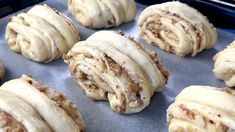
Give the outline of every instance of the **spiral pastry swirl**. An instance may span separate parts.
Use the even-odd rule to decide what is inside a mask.
[[[104,28],[118,26],[124,22],[128,22],[133,20],[136,14],[136,5],[134,1],[135,0],[68,0],[68,8],[69,10],[76,19],[83,25],[90,28]]]
[[[167,119],[169,126],[169,132],[235,132],[235,91],[231,89],[227,88],[218,88],[207,86],[199,86],[191,86],[186,88],[176,97],[175,102],[171,104],[167,110]]]
[[[17,79],[11,80],[3,84],[0,88],[0,131],[3,132],[10,132],[8,131],[15,132],[63,132],[67,131],[72,132],[77,132],[84,131],[85,126],[81,116],[75,104],[69,100],[66,96],[50,88],[41,82],[36,81],[29,77],[24,74],[21,78]]]
[[[149,105],[150,99],[153,95],[155,91],[161,91],[167,81],[168,73],[163,67],[155,53],[150,52],[146,50],[137,42],[133,38],[129,37],[125,37],[123,33],[119,33],[111,31],[99,31],[90,36],[87,40],[77,43],[64,57],[65,62],[69,65],[70,71],[73,77],[78,83],[86,93],[89,98],[96,100],[108,100],[112,109],[117,112],[126,114],[139,112]]]
[[[199,12],[193,8],[185,4],[175,1],[171,2],[167,2],[162,4],[158,4],[147,7],[141,14],[138,21],[138,24],[140,32],[140,36],[148,43],[153,44],[157,46],[161,49],[167,52],[175,54],[182,57],[188,54],[192,54],[193,57],[198,53],[202,51],[203,49],[207,49],[212,48],[215,44],[217,40],[217,34],[215,29],[212,24],[210,24],[206,17]]]
[[[16,16],[10,17],[10,21],[7,25],[5,37],[11,50],[15,52],[22,53],[22,55],[34,61],[41,62],[49,62],[60,57],[70,49],[71,49],[74,44],[80,40],[79,31],[70,19],[56,10],[49,7],[45,5],[36,5],[26,13],[21,13]]]

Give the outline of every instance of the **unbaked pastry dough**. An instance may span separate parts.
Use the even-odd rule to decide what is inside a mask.
[[[0,79],[2,79],[5,73],[5,69],[3,63],[0,62]]]
[[[0,122],[7,122],[5,127],[0,125],[0,131],[10,127],[14,131],[16,126],[17,126],[23,130],[31,132],[48,132],[52,131],[61,132],[78,132],[84,130],[84,124],[81,116],[74,103],[73,103],[66,97],[60,93],[53,90],[42,83],[38,82],[27,76],[23,75],[23,77],[18,79],[12,80],[5,83],[0,87],[0,113],[2,112],[7,114],[11,120],[15,120],[17,125],[15,125],[5,118],[0,114]]]
[[[213,71],[215,74],[217,78],[224,80],[227,86],[231,87],[235,86],[235,41],[234,41],[228,46],[222,51],[221,51],[215,55],[213,59],[214,59],[215,62]]]
[[[0,90],[0,111],[6,113],[14,118],[19,124],[15,125],[10,126],[9,123],[11,122],[4,124],[6,125],[0,125],[0,131],[2,130],[7,132],[8,131],[6,130],[11,131],[15,130],[17,125],[18,125],[18,129],[21,130],[32,132],[52,132],[50,128],[47,123],[44,122],[44,121],[38,112],[30,105],[20,98],[13,94],[2,90]],[[2,122],[6,121],[6,122],[8,121],[0,118],[1,123]],[[21,126],[19,125],[21,122],[23,126]],[[3,116],[2,114],[1,117]]]
[[[110,105],[113,110],[117,112],[126,114],[139,112],[149,105],[150,99],[153,95],[155,91],[161,91],[167,81],[168,73],[163,67],[155,53],[147,51],[142,47],[140,43],[136,42],[133,38],[129,37],[125,37],[123,33],[110,31],[99,31],[90,36],[86,41],[78,42],[64,57],[65,62],[69,65],[70,71],[73,77],[86,93],[89,98],[96,100],[109,100]]]
[[[128,22],[133,20],[136,14],[136,5],[134,1],[135,0],[68,0],[68,8],[74,17],[75,16],[78,21],[83,25],[90,28],[98,28],[118,26],[124,22]]]
[[[227,88],[218,88],[207,86],[201,86],[191,86],[184,89],[176,98],[174,103],[170,105],[167,111],[167,119],[169,126],[169,132],[235,132],[235,91],[231,89]]]
[[[60,57],[70,49],[71,49],[74,44],[80,40],[79,31],[76,27],[74,23],[67,17],[56,10],[51,8],[46,5],[36,5],[26,13],[21,13],[16,16],[11,17],[6,29],[6,38],[8,42],[10,49],[16,52],[21,53],[26,57],[32,60],[39,62],[49,62]]]
[[[217,34],[215,29],[212,24],[209,23],[208,19],[195,9],[177,1],[167,2],[162,4],[158,4],[147,7],[141,14],[138,21],[138,24],[140,32],[140,36],[148,43],[154,44],[164,51],[170,52],[182,57],[188,54],[192,54],[192,56],[196,55],[196,54],[204,49],[208,49],[213,47],[217,40]]]

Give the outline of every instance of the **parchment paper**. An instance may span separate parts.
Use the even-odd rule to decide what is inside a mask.
[[[6,75],[4,79],[1,83],[3,83],[8,80],[20,77],[23,74],[32,75],[34,79],[39,80],[45,83],[49,86],[65,94],[73,101],[77,104],[85,122],[87,132],[154,132],[167,132],[166,114],[166,110],[170,103],[174,102],[174,97],[184,88],[190,85],[197,84],[204,85],[208,85],[220,87],[225,87],[224,82],[216,79],[212,71],[213,67],[213,62],[212,58],[215,54],[217,52],[222,49],[233,40],[235,35],[218,29],[218,42],[214,49],[205,50],[193,58],[189,56],[185,58],[181,58],[174,55],[166,53],[153,46],[148,45],[140,39],[137,24],[137,19],[144,6],[138,4],[138,14],[133,22],[128,23],[116,28],[110,28],[106,30],[122,30],[127,34],[135,37],[135,39],[141,42],[149,49],[156,51],[165,67],[170,70],[170,75],[166,89],[159,93],[157,93],[152,97],[150,106],[149,106],[141,112],[137,114],[127,115],[123,115],[113,112],[106,101],[93,101],[89,99],[71,77],[67,66],[62,59],[59,59],[47,64],[33,62],[18,54],[11,51],[8,47],[4,37],[6,24],[7,24],[7,17],[0,19],[0,60],[2,60],[6,68]],[[57,9],[61,12],[70,17],[77,25],[80,30],[80,35],[83,41],[90,35],[99,30],[94,30],[88,29],[80,25],[67,11],[67,0],[49,0],[43,3],[45,3],[52,7]],[[29,8],[21,11],[26,12]],[[11,15],[18,14],[16,13]]]

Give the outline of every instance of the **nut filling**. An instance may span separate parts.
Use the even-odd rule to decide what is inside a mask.
[[[77,43],[71,50],[68,54],[63,56],[64,60],[69,66],[71,74],[75,80],[81,87],[85,92],[87,96],[93,100],[108,100],[112,109],[117,112],[122,113],[132,113],[139,112],[149,104],[151,96],[153,95],[155,91],[160,91],[165,84],[169,74],[167,70],[163,66],[155,53],[145,50],[141,44],[136,41],[131,37],[126,37],[123,32],[100,31],[96,33],[87,39],[86,41]],[[133,49],[133,53],[129,53],[130,51],[124,48],[130,48],[131,46]],[[111,36],[109,37],[102,38],[103,34],[103,33]],[[142,59],[138,58],[138,54]],[[151,73],[154,76],[150,76]],[[135,51],[136,55],[133,54]],[[112,38],[114,39],[107,39]],[[91,40],[96,39],[98,40]]]
[[[4,131],[2,132],[27,132],[26,128],[19,122],[16,121],[16,119],[8,114],[0,110],[0,129]]]
[[[27,58],[34,61],[39,62],[49,62],[59,58],[70,49],[71,49],[74,44],[80,40],[79,34],[79,30],[77,29],[75,24],[67,17],[61,13],[54,9],[53,9],[46,5],[36,5],[27,12],[25,13],[20,13],[16,16],[11,16],[7,25],[6,30],[5,36],[8,43],[9,48],[15,52],[20,53]]]
[[[82,131],[84,129],[84,125],[80,114],[79,115],[78,110],[75,104],[68,99],[67,97],[60,93],[50,88],[41,82],[36,82],[38,81],[32,80],[32,79],[25,76],[24,79],[28,81],[27,82],[39,90],[39,91],[43,93],[48,97],[55,102],[57,106],[63,109],[74,121],[78,124]]]
[[[170,105],[167,110],[167,121],[169,125],[169,132],[189,132],[187,131],[196,132],[200,131],[203,132],[234,132],[235,130],[234,109],[233,111],[235,97],[234,95],[235,91],[231,89],[225,88],[218,88],[207,86],[198,85],[193,85],[183,89],[176,97],[175,102]]]
[[[194,125],[205,130],[214,130],[224,132],[228,132],[235,131],[230,129],[230,131],[228,131],[229,129],[230,128],[222,123],[223,122],[217,121],[213,121],[213,119],[210,119],[206,116],[201,114],[195,110],[188,109],[185,105],[182,104],[178,106],[179,111],[180,111],[184,114],[180,117],[174,117],[174,115],[170,114],[168,115],[169,117],[170,118],[168,123],[170,124],[172,119],[182,120],[185,121],[189,122],[194,123]],[[198,123],[195,123],[196,122]]]
[[[209,23],[208,19],[195,9],[177,1],[167,2],[166,3],[153,5],[145,9],[141,14],[138,21],[138,24],[140,32],[140,36],[148,43],[153,44],[163,50],[167,52],[176,54],[178,56],[183,57],[189,54],[195,55],[200,52],[204,49],[208,49],[213,47],[217,40],[217,34],[215,29],[211,23]]]

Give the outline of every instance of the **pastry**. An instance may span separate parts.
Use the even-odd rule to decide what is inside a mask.
[[[234,59],[235,53],[235,41],[233,41],[229,46],[222,51],[216,54],[213,59],[214,59],[215,62],[213,72],[215,73],[216,77],[220,79],[225,81],[226,85],[230,87],[234,87],[235,85],[235,57]]]
[[[74,103],[71,102],[67,97],[60,93],[48,87],[42,83],[38,82],[27,76],[23,75],[21,78],[9,81],[3,84],[0,88],[0,131],[18,131],[22,132],[26,131],[33,132],[53,132],[51,131],[60,132],[66,132],[64,131],[73,132],[84,131],[84,124],[81,116]]]
[[[171,104],[167,110],[167,119],[169,126],[169,132],[235,132],[235,91],[231,89],[227,88],[215,88],[215,87],[195,85],[196,86],[191,86],[186,88],[176,97],[175,102]]]
[[[141,14],[139,18],[138,23],[140,35],[147,43],[155,45],[166,52],[173,53],[177,55],[182,57],[188,54],[192,54],[193,57],[204,49],[208,49],[214,47],[217,40],[217,34],[215,29],[211,23],[209,23],[208,19],[195,9],[185,4],[181,3],[177,1],[169,2],[153,5],[146,8]]]
[[[2,79],[5,73],[5,69],[2,63],[0,61],[0,79]]]
[[[79,31],[76,27],[74,23],[67,17],[56,10],[51,8],[46,5],[36,5],[26,13],[21,13],[16,16],[11,17],[9,23],[7,24],[5,37],[11,50],[22,54],[29,59],[39,62],[49,62],[60,57],[70,49],[71,49],[74,44],[79,41]]]
[[[83,25],[90,28],[104,28],[118,26],[124,22],[128,22],[133,20],[136,14],[136,5],[134,1],[135,0],[68,0],[68,8],[69,10],[76,19]]]
[[[107,31],[99,31],[90,36],[86,41],[78,42],[64,57],[65,62],[69,65],[70,71],[73,77],[85,92],[87,96],[94,100],[108,100],[112,109],[117,112],[126,114],[139,112],[149,105],[150,99],[153,95],[155,91],[161,91],[167,81],[168,73],[162,65],[154,52],[150,52],[146,50],[142,47],[140,43],[136,42],[132,37],[126,37],[123,33],[119,32]]]

